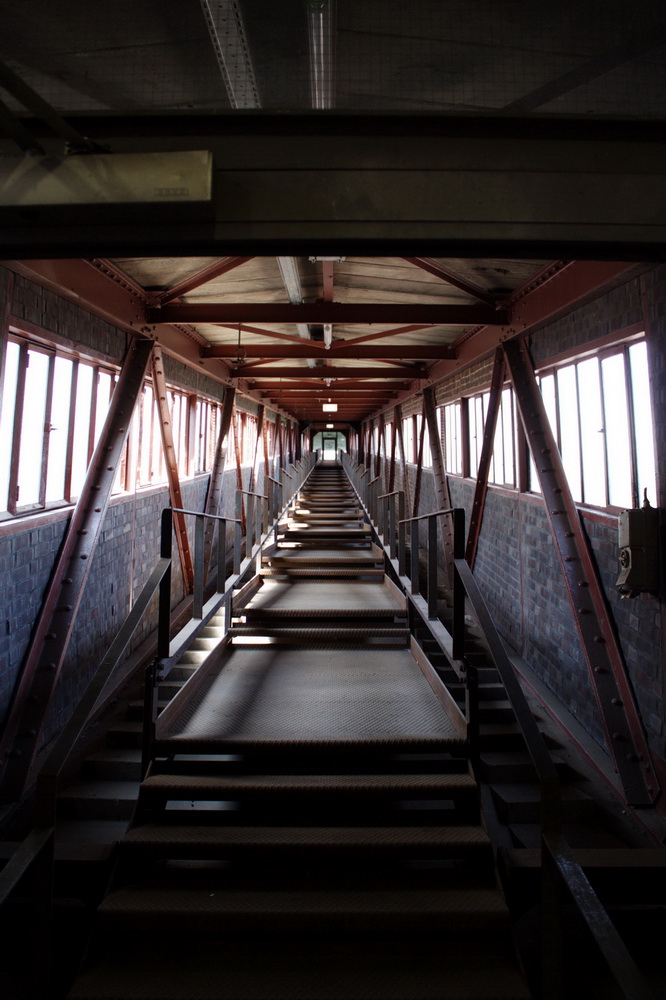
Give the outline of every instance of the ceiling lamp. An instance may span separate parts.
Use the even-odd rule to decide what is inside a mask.
[[[337,412],[338,408],[338,403],[331,403],[330,401],[322,404],[322,408],[324,412]]]
[[[334,429],[334,424],[332,423],[327,423],[325,426],[326,429]]]

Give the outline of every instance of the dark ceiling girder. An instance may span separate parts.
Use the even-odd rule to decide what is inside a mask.
[[[315,341],[302,342],[283,346],[270,344],[246,343],[241,344],[242,356],[249,358],[322,358],[326,360],[336,361],[346,359],[396,359],[400,360],[415,359],[424,360],[455,359],[455,353],[449,346],[440,344],[405,344],[348,346],[338,343],[334,352],[325,348],[323,344]],[[239,355],[239,347],[234,344],[208,346],[202,350],[202,357],[234,359]]]
[[[666,252],[666,208],[663,204],[665,125],[660,121],[604,121],[451,116],[287,115],[236,112],[229,115],[77,116],[79,133],[121,152],[208,150],[216,162],[214,205],[199,219],[169,215],[141,225],[131,205],[105,216],[95,204],[81,217],[68,216],[55,227],[47,210],[27,219],[11,211],[2,232],[5,256],[169,255],[219,256],[223,253],[411,255],[442,257],[476,256],[567,257],[571,259],[661,259]],[[50,157],[58,148],[39,121],[25,118],[21,123],[40,140]],[[13,150],[9,141],[0,142],[0,153]]]
[[[352,303],[322,302],[297,304],[285,303],[242,303],[214,302],[201,304],[168,305],[158,309],[147,309],[146,320],[150,323],[197,323],[202,324],[260,322],[334,324],[415,323],[464,326],[481,324],[496,325],[508,322],[508,315],[482,305],[379,303]]]
[[[286,394],[299,391],[323,391],[325,387],[324,379],[290,380],[284,383],[281,379],[273,380],[262,378],[260,382],[256,376],[249,380],[258,391],[266,391],[275,390],[282,391]],[[337,390],[349,390],[366,392],[372,394],[376,392],[383,394],[388,391],[401,391],[405,389],[405,380],[374,382],[358,379],[336,379],[335,386]]]
[[[377,379],[403,377],[409,379],[425,378],[427,373],[425,368],[418,366],[399,368],[390,367],[384,368],[379,367],[367,368],[363,367],[353,368],[335,368],[335,367],[316,369],[301,367],[277,366],[266,370],[266,376],[274,378],[301,379],[308,376],[313,371],[321,371],[321,379],[343,379],[351,377]],[[229,378],[240,378],[251,377],[257,373],[254,368],[246,369],[242,364],[229,372]]]

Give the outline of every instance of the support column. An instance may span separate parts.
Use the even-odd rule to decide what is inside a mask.
[[[151,354],[152,340],[133,340],[130,344],[105,422],[92,458],[59,555],[36,622],[33,637],[22,665],[0,746],[0,768],[4,765],[0,788],[0,796],[5,801],[17,801],[22,795],[35,756],[41,745],[41,735],[53,694],[59,679],[98,542],[136,402],[141,392]]]
[[[503,350],[500,348],[496,351],[491,381],[489,401],[484,427],[484,433],[471,514],[469,524],[465,555],[465,559],[473,571],[483,517],[488,486],[488,479],[504,379],[505,365]]]
[[[658,797],[659,790],[641,720],[596,565],[569,486],[555,438],[551,429],[526,345],[517,341],[506,341],[504,350],[515,393],[517,405],[537,470],[545,508],[560,561],[575,623],[606,735],[609,752],[621,782],[627,803],[636,806],[650,805]]]
[[[184,508],[173,438],[171,416],[168,405],[166,384],[164,376],[162,352],[156,343],[153,348],[152,368],[154,391],[159,417],[161,437],[164,453],[171,504],[175,508]],[[192,593],[194,588],[194,571],[185,517],[182,513],[175,511],[173,515],[173,522],[179,554],[185,594]]]
[[[401,404],[397,404],[394,408],[394,422],[396,427],[398,447],[403,472],[402,477],[402,487],[405,498],[405,509],[408,513],[411,507],[410,500],[410,490],[404,441],[402,409]]]
[[[450,508],[451,504],[439,429],[437,420],[434,389],[431,385],[423,389],[424,415],[427,421],[432,460],[432,466],[437,504],[437,509],[445,509]],[[453,524],[451,515],[447,515],[445,521],[439,519],[442,544],[445,556],[445,563],[449,588],[453,588]]]
[[[235,398],[235,387],[226,387],[222,407],[219,433],[216,448],[214,461],[204,508],[204,513],[214,515],[219,514],[224,472],[227,454],[229,450],[227,441],[233,414]],[[205,522],[204,535],[204,584],[207,578],[210,562],[216,522],[211,518],[207,518]]]

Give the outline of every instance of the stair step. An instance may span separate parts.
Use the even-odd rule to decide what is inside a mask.
[[[492,793],[500,820],[505,823],[539,823],[541,802],[539,786],[535,784],[512,784],[504,783],[491,786]],[[565,820],[574,820],[589,819],[595,811],[594,799],[578,788],[564,786],[561,791],[561,802],[562,814]]]
[[[282,858],[317,859],[362,858],[364,863],[381,862],[387,857],[416,858],[451,858],[468,857],[483,860],[489,859],[490,839],[480,826],[424,827],[285,827],[167,826],[149,823],[129,830],[121,843],[121,848],[125,853],[154,858],[223,858],[248,856],[256,859]]]
[[[85,777],[114,781],[141,781],[141,754],[137,750],[129,749],[125,750],[119,749],[104,749],[88,756],[83,763],[82,772]]]
[[[323,798],[336,801],[341,798],[392,797],[426,798],[435,796],[458,797],[475,796],[477,785],[469,774],[425,775],[416,774],[342,775],[255,775],[231,777],[161,774],[149,776],[143,783],[141,791],[142,799],[163,798],[224,800],[229,799],[255,797],[283,800],[287,797]]]
[[[236,941],[225,944],[215,941],[192,942],[187,949],[174,948],[173,941],[125,941],[122,962],[116,954],[98,966],[84,972],[68,995],[68,1000],[181,1000],[303,1000],[418,1000],[528,1000],[529,993],[520,975],[513,969],[504,949],[485,944],[483,961],[479,961],[478,944],[462,942],[456,938],[447,948],[442,943],[434,951],[431,942],[397,941],[390,939],[358,942],[321,941]]]
[[[236,936],[246,933],[266,933],[283,936],[298,933],[326,932],[346,937],[360,933],[395,933],[434,936],[444,933],[473,933],[484,939],[508,932],[508,913],[505,902],[498,891],[490,888],[423,890],[238,891],[223,889],[212,892],[208,889],[136,888],[129,887],[111,893],[101,904],[98,913],[105,931],[122,930],[124,934],[140,932],[152,935],[178,928],[178,934],[232,933]]]
[[[59,808],[64,816],[93,819],[112,819],[121,820],[130,818],[139,794],[140,781],[106,780],[108,781],[90,780],[75,783],[62,790],[58,797]]]
[[[107,742],[111,747],[140,748],[142,745],[143,727],[141,722],[128,720],[121,723],[116,724],[107,732]]]

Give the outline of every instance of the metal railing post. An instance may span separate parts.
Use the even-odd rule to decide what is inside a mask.
[[[162,659],[169,656],[170,635],[171,627],[171,568],[172,548],[173,516],[170,508],[166,508],[162,511],[161,522],[160,556],[170,560],[169,565],[159,584],[158,625],[157,656]]]
[[[204,518],[201,514],[195,517],[195,542],[194,565],[193,609],[192,616],[200,619],[203,615],[204,591]]]
[[[462,659],[464,654],[465,610],[465,588],[454,562],[453,573],[452,620],[452,654],[455,659]],[[458,508],[453,511],[453,546],[454,560],[465,558],[465,514],[464,509]]]
[[[398,570],[399,576],[404,576],[406,564],[406,541],[404,521],[405,513],[405,495],[404,491],[399,491],[398,496]]]
[[[427,572],[427,594],[428,618],[432,620],[437,619],[437,541],[438,537],[437,522],[437,515],[430,515],[428,519]]]
[[[419,519],[413,518],[410,524],[410,570],[411,592],[414,596],[420,594],[420,571],[419,548]]]

